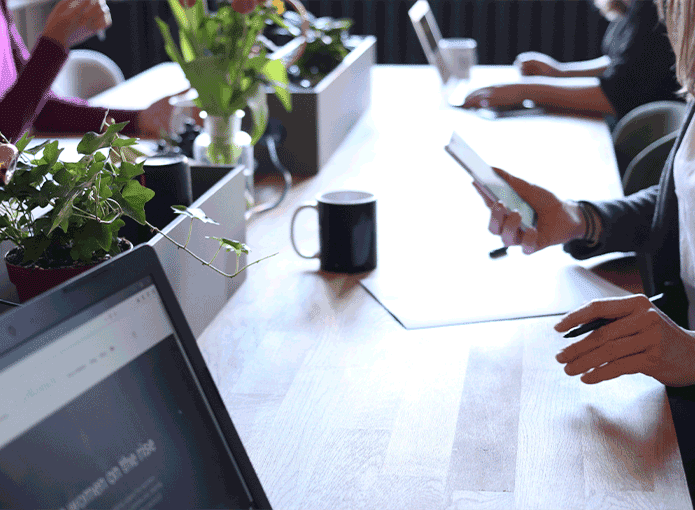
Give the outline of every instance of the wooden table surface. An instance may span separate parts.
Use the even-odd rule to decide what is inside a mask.
[[[474,139],[485,159],[569,198],[611,198],[621,193],[608,130],[601,120],[554,117],[485,121],[468,112],[446,108],[441,102],[435,70],[424,66],[377,66],[372,72],[372,106],[320,174],[297,182],[281,207],[249,220],[247,239],[254,259],[278,251],[279,255],[250,268],[247,280],[198,340],[202,352],[274,509],[603,509],[692,508],[664,387],[653,379],[636,374],[590,387],[565,374],[553,357],[564,344],[552,327],[558,316],[406,331],[359,283],[360,277],[318,272],[318,262],[301,259],[291,249],[288,225],[295,207],[324,190],[350,187],[376,192],[379,202],[379,265],[396,256],[412,258],[412,271],[403,278],[427,278],[427,264],[438,264],[438,252],[429,250],[430,225],[437,223],[436,235],[465,236],[486,231],[487,213],[466,177],[441,149],[455,127]],[[317,224],[308,212],[296,230],[306,251],[317,245]],[[513,73],[510,69],[476,69],[474,77],[488,78]]]

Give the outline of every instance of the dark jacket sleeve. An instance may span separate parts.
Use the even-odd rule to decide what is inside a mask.
[[[658,100],[678,100],[676,93],[680,88],[674,73],[675,57],[663,25],[659,20],[655,4],[648,0],[635,0],[625,17],[607,31],[604,50],[611,59],[611,63],[600,79],[600,87],[613,106],[619,119],[637,106]]]
[[[600,201],[590,203],[598,210],[602,223],[602,231],[598,244],[590,249],[585,241],[573,241],[565,245],[564,249],[577,259],[585,259],[606,253],[615,252],[648,251],[649,247],[650,234],[656,205],[659,194],[659,185],[655,185],[622,199],[606,201]]]

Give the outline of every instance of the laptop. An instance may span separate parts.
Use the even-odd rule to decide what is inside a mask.
[[[494,82],[490,83],[478,82],[472,85],[470,80],[457,76],[450,68],[441,50],[440,43],[442,37],[429,3],[425,0],[417,0],[409,10],[409,15],[425,55],[429,64],[436,68],[443,85],[442,91],[446,100],[450,106],[459,107],[463,105],[469,92],[481,87],[494,84]],[[476,108],[476,113],[482,117],[490,120],[506,117],[514,117],[543,114],[545,110],[537,106],[531,101],[527,99],[518,104],[480,108]]]
[[[153,249],[147,243],[110,260],[0,316],[0,508],[33,508],[141,510],[152,508],[210,508],[267,509],[271,507],[203,359],[199,349]]]
[[[428,63],[436,68],[443,84],[443,92],[448,103],[453,106],[461,106],[464,102],[469,89],[469,81],[458,77],[451,70],[440,48],[440,43],[442,36],[430,6],[427,0],[417,0],[409,9],[408,13],[426,57]]]

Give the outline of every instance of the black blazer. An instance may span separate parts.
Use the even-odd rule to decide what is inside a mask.
[[[680,266],[678,208],[673,175],[674,158],[695,111],[695,102],[691,101],[688,105],[687,113],[679,134],[665,165],[659,184],[620,199],[592,203],[601,214],[603,230],[598,245],[590,249],[584,241],[573,241],[565,245],[565,250],[579,260],[610,252],[636,252],[645,255],[652,273],[653,289],[644,289],[653,292],[666,294],[666,299],[660,308],[682,327],[687,327],[687,313],[688,303],[680,276]]]

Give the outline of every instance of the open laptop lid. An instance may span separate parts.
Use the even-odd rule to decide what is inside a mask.
[[[151,508],[271,508],[152,247],[142,245],[105,263],[1,316],[0,328],[0,507],[81,509],[94,507],[128,510]]]
[[[417,0],[413,6],[409,9],[409,15],[425,55],[429,64],[435,67],[438,71],[443,84],[448,84],[453,76],[445,60],[439,47],[439,42],[442,38],[441,34],[430,6],[426,0]]]

